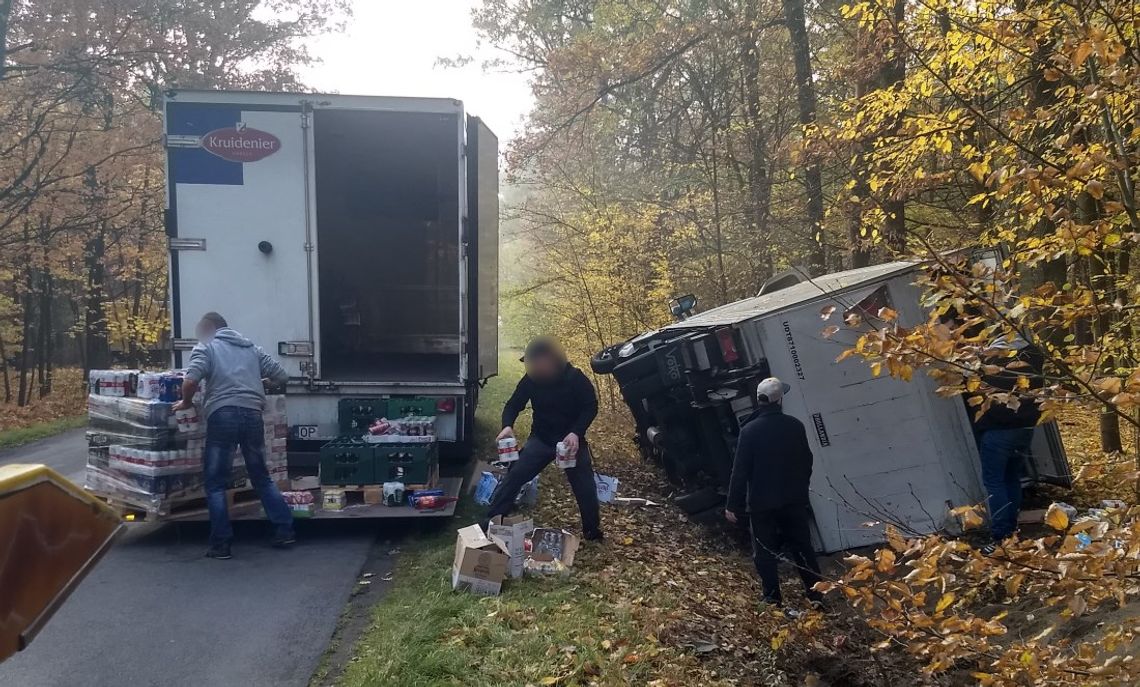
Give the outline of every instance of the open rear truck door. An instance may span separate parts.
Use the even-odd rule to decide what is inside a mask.
[[[469,357],[469,380],[483,380],[497,374],[498,354],[498,286],[499,214],[497,157],[498,153],[498,139],[478,117],[467,116],[467,149],[468,213],[466,232],[468,276],[470,284],[466,311],[470,324],[467,329],[469,334],[467,350],[476,350],[478,355]]]

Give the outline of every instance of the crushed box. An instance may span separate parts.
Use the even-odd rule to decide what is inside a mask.
[[[454,590],[465,589],[476,594],[490,596],[498,595],[510,566],[510,556],[504,544],[487,537],[479,525],[472,525],[458,530],[456,547],[452,573],[452,584]]]
[[[502,541],[510,557],[510,564],[509,573],[512,578],[522,577],[525,554],[525,541],[527,534],[534,530],[533,518],[525,516],[497,516],[490,521],[488,531],[489,535]]]

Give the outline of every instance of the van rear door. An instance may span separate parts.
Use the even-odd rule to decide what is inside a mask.
[[[205,312],[219,311],[233,326],[275,356],[287,353],[281,360],[291,376],[302,376],[301,362],[309,359],[313,342],[309,324],[312,305],[307,278],[306,221],[308,206],[306,199],[305,129],[298,100],[251,94],[247,103],[235,94],[187,93],[170,94],[165,110],[168,180],[167,232],[169,236],[172,312],[176,365],[185,364],[184,354],[193,344],[195,324]]]

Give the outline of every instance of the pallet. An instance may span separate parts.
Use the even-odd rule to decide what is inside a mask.
[[[208,509],[205,495],[174,500],[168,507],[158,511],[151,510],[145,507],[112,497],[100,497],[106,502],[125,520],[133,522],[152,522],[202,519],[202,516],[208,516]],[[226,490],[226,505],[231,514],[248,510],[260,505],[260,499],[255,491],[249,486]],[[287,488],[287,483],[281,482],[277,486]]]
[[[431,489],[437,488],[440,482],[439,469],[438,464],[433,464],[429,474],[429,482],[420,484],[405,484],[405,491],[407,492]],[[359,492],[371,489],[382,489],[382,484],[372,484],[368,485],[352,484],[321,484],[319,489],[339,489],[347,492]]]

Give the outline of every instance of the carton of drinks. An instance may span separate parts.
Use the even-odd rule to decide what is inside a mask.
[[[532,574],[564,574],[569,572],[580,544],[579,538],[566,530],[554,528],[536,528],[524,538],[524,572]]]
[[[519,457],[518,443],[516,437],[506,437],[497,441],[497,457],[496,462],[504,463],[517,461]]]
[[[577,463],[576,458],[576,452],[571,452],[568,445],[564,442],[558,442],[556,446],[556,464],[561,469],[567,469],[576,467]]]

